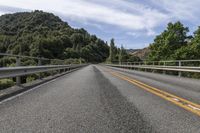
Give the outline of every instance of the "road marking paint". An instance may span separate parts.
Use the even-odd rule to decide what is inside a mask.
[[[173,100],[178,101],[180,100],[176,98],[172,98]]]
[[[199,110],[200,112],[200,108],[195,107],[191,105],[187,105],[196,110]]]
[[[148,85],[125,75],[117,72],[111,71],[107,71],[114,76],[127,81],[143,89],[160,97],[166,100],[171,102],[180,107],[186,109],[186,110],[191,112],[199,116],[200,116],[200,105],[187,100],[177,96],[164,91]]]

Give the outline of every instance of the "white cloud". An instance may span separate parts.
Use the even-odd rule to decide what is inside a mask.
[[[163,13],[159,12],[159,11],[143,5],[132,2],[131,3],[124,0],[114,0],[110,1],[104,0],[100,1],[100,0],[53,0],[34,0],[30,1],[26,0],[0,0],[0,5],[10,6],[24,8],[33,10],[38,9],[64,14],[63,15],[74,20],[85,21],[94,21],[107,24],[118,26],[122,28],[123,28],[135,31],[148,31],[146,35],[152,35],[154,32],[154,28],[162,23],[168,19],[168,16]]]
[[[189,22],[199,21],[200,13],[199,15],[200,10],[199,6],[200,4],[200,0],[152,0],[152,2],[162,9],[168,12],[169,16],[173,19],[177,19],[191,21]]]
[[[102,30],[106,30],[106,27],[111,25],[125,33],[127,35],[137,38],[145,36],[150,37],[155,36],[157,28],[173,20],[185,20],[189,22],[198,23],[199,22],[200,13],[199,15],[200,10],[199,6],[200,4],[200,0],[194,0],[190,1],[186,0],[151,0],[147,1],[152,5],[147,5],[139,0],[132,0],[131,2],[126,0],[0,0],[0,5],[18,8],[34,10],[37,9],[52,12],[65,18],[70,19],[74,21],[95,27]],[[0,9],[0,15],[3,14],[4,10]],[[9,8],[8,12],[11,12]]]
[[[142,34],[137,32],[128,32],[126,33],[129,37],[130,36],[134,38],[137,38],[141,36],[142,36]]]
[[[0,16],[4,14],[5,13],[0,11]]]
[[[149,29],[148,31],[147,29],[146,35],[149,36],[155,36],[156,34],[157,33],[153,30]]]
[[[144,35],[148,37],[149,35],[149,37],[157,35],[156,34],[156,32],[152,30],[149,30],[145,31],[131,31],[130,33],[130,31],[126,33],[126,34],[135,38],[143,37]]]

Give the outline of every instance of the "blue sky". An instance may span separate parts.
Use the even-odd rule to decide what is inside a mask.
[[[24,11],[41,10],[54,13],[70,24],[72,27],[79,28],[84,28],[90,32],[91,34],[95,34],[99,37],[108,42],[111,38],[115,38],[115,41],[118,46],[122,45],[126,48],[143,48],[147,46],[152,43],[155,36],[162,32],[165,28],[168,22],[181,21],[186,26],[190,28],[190,35],[196,30],[199,25],[200,21],[200,10],[199,6],[200,4],[200,0],[191,0],[193,1],[185,0],[0,0],[0,15],[7,13],[19,12]]]

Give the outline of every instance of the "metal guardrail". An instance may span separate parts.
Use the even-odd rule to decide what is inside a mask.
[[[189,72],[196,73],[200,73],[200,67],[186,66],[168,66],[152,65],[123,65],[109,64],[105,64],[108,66],[122,68],[130,68],[143,69],[147,70],[147,69],[151,70],[155,70],[170,71],[174,71],[179,72],[179,77],[181,77],[182,73],[180,72]]]
[[[5,78],[9,78],[13,77],[22,76],[28,75],[36,73],[45,72],[58,70],[62,70],[66,71],[67,70],[79,68],[84,66],[87,64],[84,64],[80,65],[57,65],[41,66],[35,66],[19,67],[12,67],[0,68],[0,79]]]
[[[142,66],[140,65],[156,66],[177,66],[175,67],[179,66],[178,67],[182,66],[199,67],[200,65],[200,60],[174,60],[154,61],[142,60],[144,61],[134,62],[114,62],[113,64],[119,65],[117,64],[124,65],[134,65],[134,66],[138,65]]]
[[[152,69],[156,68],[154,69],[166,70],[170,69],[168,70],[178,70],[176,69],[181,70],[183,69],[183,71],[186,70],[184,71],[189,70],[200,70],[200,67],[194,67],[190,66],[192,67],[188,66],[166,66],[152,65],[120,65],[110,64],[106,64],[109,65],[110,65],[118,67],[124,67],[131,68],[129,67],[136,68],[141,68]]]
[[[0,53],[0,57],[1,56],[15,57],[16,61],[15,63],[15,67],[0,67],[0,79],[5,78],[9,78],[16,77],[16,84],[19,85],[21,84],[21,76],[29,75],[32,74],[39,73],[39,78],[41,78],[41,77],[40,73],[44,72],[55,71],[60,70],[58,71],[64,70],[62,71],[67,71],[73,69],[79,68],[88,65],[86,64],[73,64],[68,65],[64,64],[65,60],[55,59],[51,59],[40,57],[27,56],[21,55],[17,55],[6,53]],[[24,58],[37,60],[37,66],[21,66],[21,60]],[[59,63],[59,65],[52,65],[48,64],[44,65],[42,65],[42,61],[50,61],[51,64],[51,60],[52,61],[58,61]]]
[[[43,60],[45,62],[49,62],[49,63],[53,61],[60,62],[58,63],[64,65],[63,62],[64,64],[64,60],[58,59],[52,59],[41,57],[37,57],[22,55],[18,55],[6,53],[0,53],[0,57],[5,57],[4,56],[10,57],[14,57],[16,61],[16,66],[21,66],[22,59],[29,59],[36,60],[38,65],[42,65]],[[4,67],[2,66],[0,65],[0,67]],[[3,58],[1,59],[5,60]]]

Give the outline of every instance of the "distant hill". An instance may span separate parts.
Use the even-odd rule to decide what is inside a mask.
[[[147,48],[141,49],[129,50],[132,52],[129,52],[130,54],[138,57],[143,60],[146,59],[146,58],[150,52],[150,50],[147,46]]]
[[[129,54],[131,54],[137,51],[142,50],[140,49],[126,49],[126,52]]]
[[[24,12],[4,15],[0,16],[0,52],[6,52],[10,53],[17,54],[21,53],[22,55],[39,56],[49,58],[58,58],[62,59],[73,58],[82,58],[89,62],[104,62],[109,55],[109,46],[102,40],[98,38],[94,35],[90,35],[85,29],[75,29],[69,26],[67,22],[63,22],[59,17],[51,13],[47,13],[42,11],[34,11],[32,12]]]

